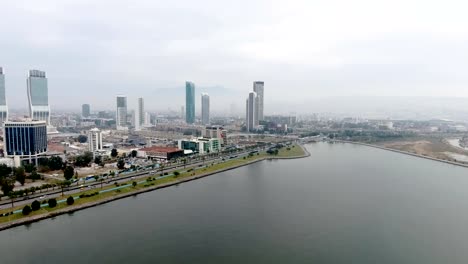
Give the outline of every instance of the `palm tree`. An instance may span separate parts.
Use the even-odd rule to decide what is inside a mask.
[[[11,193],[10,191],[8,195],[11,201],[12,207],[13,209],[14,206],[14,198],[16,198],[16,196],[11,190]]]
[[[103,187],[103,183],[104,179],[101,177],[99,180],[101,184],[101,190]]]

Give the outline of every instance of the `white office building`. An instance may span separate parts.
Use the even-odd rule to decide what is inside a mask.
[[[88,131],[88,150],[94,154],[96,151],[103,150],[102,133],[98,128],[94,128]]]

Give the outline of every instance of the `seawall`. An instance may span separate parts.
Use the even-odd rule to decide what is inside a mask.
[[[342,140],[335,140],[335,142],[337,142],[353,144],[365,146],[390,151],[398,153],[417,157],[435,161],[441,162],[452,165],[468,168],[468,165],[456,162],[449,161],[432,157],[414,153],[409,152],[390,148],[366,143],[350,141]]]

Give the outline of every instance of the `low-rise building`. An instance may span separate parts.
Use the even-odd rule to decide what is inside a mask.
[[[220,126],[206,126],[202,131],[202,137],[205,138],[216,138],[220,140],[222,146],[226,146],[228,144],[227,139],[227,130]]]
[[[46,121],[8,121],[4,123],[4,130],[5,152],[6,157],[13,157],[15,160],[15,166],[19,166],[21,165],[16,163],[20,160],[28,159],[31,163],[33,159],[37,161],[37,157],[46,153],[47,151],[47,125]]]
[[[195,153],[204,154],[219,152],[221,149],[221,140],[217,138],[198,138],[194,139],[188,139],[180,140],[178,141],[178,145],[179,149],[186,150],[191,150]]]
[[[152,146],[154,147],[150,147],[139,149],[137,152],[137,157],[147,158],[149,159],[170,160],[175,159],[183,156],[185,152],[181,149],[170,147],[166,147]]]

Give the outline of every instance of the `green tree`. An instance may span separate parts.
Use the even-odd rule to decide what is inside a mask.
[[[39,180],[41,178],[39,174],[38,175],[37,171],[34,170],[30,175],[30,177],[33,181],[35,180]]]
[[[138,157],[137,156],[137,151],[136,150],[132,150],[130,154],[132,158]]]
[[[87,138],[88,140],[87,136],[83,135],[79,135],[77,138],[77,140],[79,143],[83,143],[87,142]]]
[[[18,181],[23,187],[26,179],[25,170],[23,167],[16,167],[18,168],[14,168],[14,176],[17,182]]]
[[[74,172],[74,168],[70,166],[67,166],[64,170],[64,178],[68,181],[72,179],[75,173]]]
[[[36,168],[34,164],[32,163],[26,163],[24,166],[25,172],[28,173],[32,173],[35,169],[36,171]]]
[[[3,178],[9,176],[12,172],[12,168],[11,168],[4,164],[0,164],[0,178]]]
[[[113,148],[111,151],[111,157],[115,158],[116,157],[118,156],[118,152],[117,149]]]
[[[133,187],[136,187],[137,183],[138,182],[133,181],[132,184]]]
[[[123,159],[119,159],[117,163],[117,167],[120,169],[124,169],[125,167],[125,161]]]
[[[74,199],[71,195],[70,197],[68,197],[66,201],[67,203],[67,205],[73,205],[74,203]]]
[[[93,154],[90,152],[86,152],[82,155],[78,155],[80,156],[76,157],[75,164],[77,166],[84,167],[89,165],[89,164],[93,159]]]
[[[4,194],[9,195],[9,193],[13,191],[15,181],[13,177],[3,177],[5,178],[1,178],[0,181],[1,189]]]
[[[71,184],[71,182],[67,180],[64,181],[60,183],[60,184],[62,196],[64,195],[64,189],[70,186]]]
[[[32,211],[30,206],[28,205],[26,205],[22,210],[22,214],[25,215],[25,216],[30,214],[31,212]]]
[[[48,206],[51,208],[53,208],[57,206],[57,202],[55,198],[52,198],[48,200]]]
[[[39,201],[35,200],[34,200],[31,205],[32,210],[35,211],[39,210],[41,205]]]
[[[96,156],[94,159],[94,163],[101,166],[103,165],[102,157],[100,156]]]
[[[52,157],[48,159],[47,166],[52,170],[59,170],[63,168],[64,164],[64,163],[61,157],[57,156],[52,156]]]

